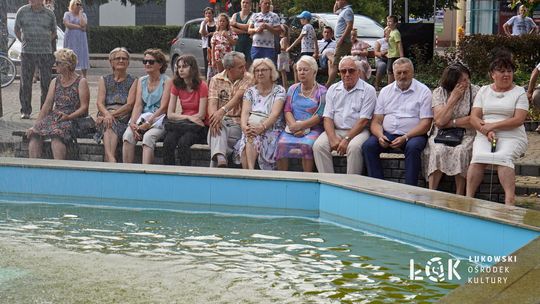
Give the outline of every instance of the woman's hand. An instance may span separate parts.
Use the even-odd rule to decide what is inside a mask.
[[[301,121],[297,121],[289,125],[289,128],[292,133],[295,133],[301,131],[303,132],[303,129],[306,129],[303,126]]]
[[[113,123],[115,120],[113,116],[109,113],[107,113],[102,119],[102,123],[103,123],[106,129],[112,127]]]
[[[459,82],[452,91],[449,98],[457,101],[461,99],[468,88],[468,84],[466,82],[462,81],[463,82]]]
[[[144,131],[142,132],[149,130],[151,127],[150,123],[146,121],[147,122],[145,122],[138,126],[138,131]]]
[[[479,131],[483,134],[487,136],[489,132],[495,131],[495,125],[492,123],[485,123],[483,120],[481,123],[481,127]]]
[[[29,138],[35,133],[36,133],[34,128],[32,127],[28,129],[27,130],[25,134],[27,138]]]
[[[264,133],[266,129],[266,128],[264,124],[265,123],[261,123],[251,127],[255,135],[260,135]]]
[[[494,131],[489,131],[486,136],[487,136],[488,139],[490,143],[494,140],[496,140],[496,136]]]
[[[71,119],[68,114],[67,114],[60,112],[58,117],[58,121],[66,121],[71,120]]]

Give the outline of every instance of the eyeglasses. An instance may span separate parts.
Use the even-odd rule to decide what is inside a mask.
[[[265,73],[271,70],[268,68],[262,68],[260,69],[255,69],[254,72],[256,74],[261,73]]]
[[[357,70],[352,68],[347,68],[349,69],[341,69],[340,68],[339,73],[344,75],[348,73],[350,74],[354,74]]]
[[[146,60],[148,59],[143,59],[142,61],[143,65],[147,65],[146,64],[152,65],[156,63],[156,60],[150,59]]]
[[[117,57],[112,59],[114,61],[127,61],[130,59],[127,57]]]

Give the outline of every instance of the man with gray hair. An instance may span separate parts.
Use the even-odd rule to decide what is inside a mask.
[[[32,95],[32,81],[36,67],[40,70],[41,105],[44,104],[51,78],[51,69],[54,62],[54,57],[52,54],[52,47],[51,43],[56,37],[56,21],[54,13],[45,7],[42,0],[28,0],[29,4],[23,6],[17,11],[14,28],[17,38],[22,42],[21,61],[21,80],[19,93],[19,97],[21,105],[21,119],[29,119],[32,111],[31,101]]]
[[[211,152],[211,167],[228,167],[227,154],[232,153],[232,148],[241,137],[242,133],[240,123],[241,107],[244,93],[251,84],[252,78],[250,74],[246,72],[246,62],[244,54],[240,52],[234,51],[225,54],[222,60],[224,71],[212,77],[209,87],[208,100],[209,129],[208,138],[208,142]]]
[[[359,61],[352,56],[344,56],[339,63],[339,71],[342,80],[329,88],[326,95],[326,103],[323,116],[324,131],[318,138],[313,145],[314,158],[318,171],[322,173],[334,173],[333,161],[331,151],[335,151],[340,155],[347,155],[347,174],[361,174],[363,167],[362,146],[369,136],[367,125],[372,116],[376,101],[376,92],[374,88],[360,78]]]
[[[384,177],[379,153],[388,152],[398,149],[403,151],[405,155],[405,183],[416,186],[421,165],[421,155],[427,141],[427,133],[431,126],[433,116],[432,107],[432,94],[430,89],[425,85],[414,79],[414,69],[413,64],[408,58],[402,57],[393,62],[393,70],[395,81],[382,89],[378,97],[371,126],[371,136],[364,144],[363,151],[369,176],[382,179]]]

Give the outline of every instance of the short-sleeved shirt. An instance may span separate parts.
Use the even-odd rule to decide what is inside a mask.
[[[309,24],[307,24],[303,26],[301,34],[305,34],[301,41],[301,51],[302,53],[311,52],[315,52],[315,44],[316,34],[314,29],[312,25],[308,23]]]
[[[178,96],[178,102],[181,107],[183,115],[189,115],[189,116],[198,114],[199,112],[200,98],[208,98],[208,88],[207,84],[203,80],[199,85],[198,89],[190,91],[180,89],[173,85],[171,88],[171,95]]]
[[[334,40],[327,41],[323,39],[322,39],[318,41],[318,47],[319,51],[321,54],[325,51],[328,50],[332,50],[336,48],[336,41]]]
[[[211,79],[209,88],[208,99],[209,104],[217,103],[217,107],[218,109],[222,107],[240,90],[245,90],[251,86],[252,78],[251,74],[245,73],[243,78],[238,80],[233,83],[227,76],[227,70],[224,71],[216,75]],[[241,107],[242,101],[236,106],[229,110],[226,116],[232,118],[236,123],[240,124]]]
[[[383,88],[378,97],[375,109],[374,114],[379,115],[384,115],[383,124],[383,130],[392,134],[405,134],[417,126],[421,119],[429,118],[433,118],[432,103],[432,92],[428,87],[415,79],[413,79],[410,87],[406,90],[401,90],[395,82]]]
[[[533,19],[529,17],[524,17],[524,18],[518,15],[519,16],[514,16],[508,20],[505,24],[512,26],[512,35],[521,35],[529,33],[531,30],[537,26]]]
[[[15,31],[20,31],[22,36],[22,53],[29,54],[52,54],[52,34],[56,32],[56,21],[54,13],[50,10],[44,7],[34,11],[29,4],[23,6],[18,10],[15,21]]]
[[[336,39],[339,39],[344,33],[348,22],[354,22],[354,14],[351,5],[347,5],[341,10],[338,16],[338,18],[335,31],[335,35]],[[345,41],[350,41],[350,37],[346,37]]]
[[[398,45],[399,42],[401,42],[401,36],[399,30],[395,29],[390,32],[388,40],[388,52],[387,57],[390,58],[399,58],[400,56]]]
[[[265,14],[261,12],[252,14],[249,23],[254,25],[254,28],[257,29],[261,24],[266,23],[273,27],[280,25],[280,19],[278,15],[272,12],[269,12]],[[265,30],[261,33],[257,33],[253,34],[253,47],[268,48],[275,48],[275,38],[273,33],[268,30]]]
[[[343,129],[347,130],[353,128],[359,119],[371,119],[372,117],[377,98],[374,87],[360,79],[356,83],[355,87],[348,91],[344,88],[342,81],[332,85],[328,90],[326,96],[326,103],[323,116],[332,119],[334,122],[334,126],[338,129]]]
[[[357,60],[362,60],[367,61],[367,57],[358,55],[360,51],[367,50],[370,46],[368,43],[363,41],[364,40],[357,39],[355,43],[352,44],[351,53],[351,55],[355,56],[359,59]]]

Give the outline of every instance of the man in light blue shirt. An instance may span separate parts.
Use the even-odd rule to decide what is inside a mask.
[[[432,97],[431,90],[425,85],[414,79],[414,68],[410,59],[403,57],[396,60],[393,64],[395,81],[382,89],[378,97],[371,126],[371,135],[362,148],[369,176],[382,179],[384,177],[379,153],[387,152],[398,149],[403,151],[405,155],[405,183],[416,186],[421,165],[421,154],[427,142],[427,133],[431,126],[433,116],[432,107]]]
[[[350,55],[352,46],[351,37],[351,32],[353,28],[354,19],[354,15],[351,4],[350,6],[347,0],[336,0],[334,7],[334,12],[338,14],[337,22],[335,31],[336,45],[334,64],[333,66],[329,66],[329,76],[325,87],[330,87],[333,83],[337,75],[337,69],[341,60],[345,56]]]
[[[520,5],[518,11],[518,15],[514,16],[507,21],[503,26],[504,31],[506,35],[511,36],[515,36],[527,34],[537,33],[538,29],[536,24],[532,18],[526,16],[527,11],[525,6]]]

